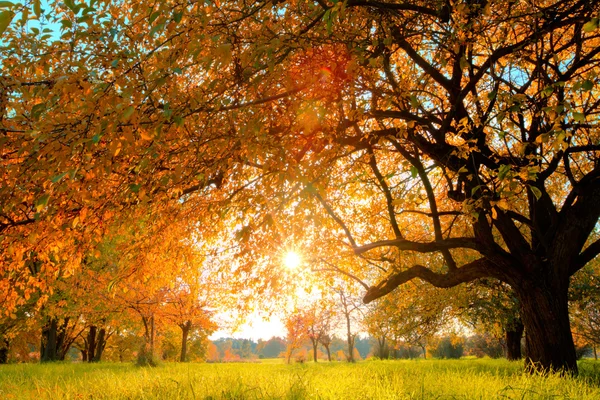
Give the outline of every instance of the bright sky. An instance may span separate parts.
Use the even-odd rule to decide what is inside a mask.
[[[248,322],[240,326],[236,330],[228,329],[220,329],[208,338],[214,340],[224,337],[231,337],[241,339],[250,339],[257,342],[260,339],[267,340],[274,336],[286,337],[285,328],[281,319],[279,316],[274,315],[270,317],[266,317],[257,312],[255,312],[248,316],[247,320]],[[218,317],[219,319],[230,320],[232,319],[224,314]]]

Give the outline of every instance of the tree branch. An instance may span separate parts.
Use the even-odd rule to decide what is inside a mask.
[[[572,267],[571,275],[573,274],[583,267],[597,256],[600,254],[600,239],[598,239],[582,251],[577,258],[573,268]]]
[[[416,242],[403,239],[397,239],[378,241],[366,245],[354,247],[354,254],[359,255],[376,248],[385,247],[395,247],[401,250],[410,251],[414,251],[422,253],[427,253],[441,251],[448,249],[461,248],[467,248],[477,250],[478,246],[476,239],[469,237],[458,237],[456,238],[451,238],[429,242]]]
[[[439,288],[446,288],[453,287],[459,284],[472,281],[480,278],[493,276],[490,272],[491,266],[489,262],[485,258],[481,258],[461,267],[444,274],[434,272],[422,265],[415,265],[408,269],[397,273],[393,275],[376,285],[369,288],[363,299],[366,304],[389,293],[399,286],[413,279],[418,278]]]

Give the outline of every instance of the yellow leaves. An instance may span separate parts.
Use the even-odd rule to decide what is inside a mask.
[[[116,140],[112,142],[111,142],[109,146],[109,151],[110,149],[111,154],[113,154],[113,157],[117,157],[121,151],[123,146],[121,141],[120,140]]]
[[[219,46],[214,49],[214,54],[215,58],[221,66],[230,64],[232,57],[232,48],[231,44],[224,44]]]
[[[140,129],[139,131],[140,137],[144,140],[149,141],[153,140],[153,136],[148,131],[144,129]]]

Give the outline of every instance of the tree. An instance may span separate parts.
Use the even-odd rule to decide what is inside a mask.
[[[597,360],[597,349],[600,344],[600,277],[598,274],[598,269],[599,265],[597,261],[590,264],[585,268],[578,272],[571,293],[571,311],[572,323],[574,334],[580,343],[582,342],[592,348],[595,357]]]
[[[343,233],[346,247],[361,258],[359,279],[367,281],[366,303],[417,277],[441,288],[483,278],[494,278],[511,286],[519,302],[528,342],[528,364],[542,370],[577,371],[568,312],[568,289],[571,276],[600,252],[596,228],[600,210],[597,113],[598,109],[598,9],[596,2],[569,0],[540,3],[532,1],[445,1],[247,2],[227,1],[187,4],[169,1],[154,3],[138,0],[125,7],[119,2],[101,2],[93,12],[76,4],[53,2],[52,13],[44,12],[32,1],[30,16],[61,25],[60,40],[23,32],[28,16],[2,28],[1,94],[3,187],[0,191],[3,266],[20,274],[24,255],[34,249],[50,269],[62,271],[53,256],[77,238],[84,248],[93,243],[97,226],[139,203],[163,218],[181,218],[195,206],[197,218],[210,220],[209,204],[236,210],[245,254],[257,257],[260,234],[271,238],[271,246],[282,242],[269,226],[302,220],[309,232],[302,208],[323,228],[315,231],[315,249],[337,255]],[[21,295],[6,281],[8,313],[17,307]],[[387,257],[392,253],[412,254],[416,252],[430,255],[412,264],[409,257]],[[80,252],[68,255],[67,271],[80,265]],[[463,251],[474,259],[462,264],[455,257]],[[11,21],[20,4],[2,14]],[[251,276],[257,282],[269,282],[257,273]],[[290,206],[299,211],[288,222]]]
[[[443,292],[436,288],[420,285],[414,285],[409,287],[403,287],[388,296],[378,300],[371,308],[365,319],[365,323],[370,333],[378,339],[378,348],[381,356],[386,354],[386,348],[396,348],[401,344],[420,347],[425,358],[427,341],[432,338],[449,319],[451,313],[449,309],[451,304],[448,300],[452,295],[451,293]]]
[[[287,315],[284,321],[287,335],[286,340],[287,344],[286,349],[286,362],[289,364],[293,355],[294,351],[300,348],[307,337],[307,332],[306,321],[300,313],[296,310]]]
[[[357,332],[353,332],[352,324],[355,320],[357,312],[361,312],[361,305],[357,298],[353,297],[352,294],[346,291],[342,288],[338,288],[336,291],[339,297],[338,305],[342,316],[343,316],[346,328],[346,336],[347,348],[346,357],[348,362],[355,362],[355,340],[357,336]]]
[[[505,357],[509,360],[518,360],[522,358],[521,343],[524,331],[524,327],[519,314],[519,305],[511,288],[497,281],[480,280],[467,285],[466,293],[457,296],[457,312],[461,320],[467,323],[477,331],[489,334],[495,337],[504,350]]]
[[[314,302],[302,311],[302,316],[305,320],[304,324],[307,330],[307,336],[311,342],[313,350],[313,361],[317,363],[317,352],[319,344],[327,343],[325,347],[328,354],[328,361],[331,361],[329,349],[329,341],[328,340],[332,327],[334,315],[333,306],[326,299],[321,299]]]
[[[258,353],[264,357],[262,358],[275,358],[280,356],[280,354],[284,353],[286,349],[286,345],[284,340],[278,337],[273,337],[264,343],[262,347],[259,341],[259,348],[257,348]]]

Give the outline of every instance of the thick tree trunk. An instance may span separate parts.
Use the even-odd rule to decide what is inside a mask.
[[[567,288],[551,289],[540,284],[540,280],[523,282],[515,290],[521,305],[521,317],[526,333],[526,369],[545,372],[552,371],[571,374],[577,374],[577,367],[574,342],[571,334],[568,307]]]
[[[96,362],[100,362],[102,357],[102,355],[106,345],[106,330],[105,328],[101,328],[98,332],[98,334],[96,346],[96,350],[93,356],[93,361]]]
[[[96,349],[96,340],[97,326],[93,325],[89,327],[89,330],[87,338],[87,346],[88,362],[93,362]]]
[[[521,341],[523,334],[524,328],[523,324],[521,320],[517,320],[510,325],[506,328],[505,336],[506,342],[506,358],[509,360],[518,360],[522,358],[521,347]]]
[[[40,362],[46,362],[55,361],[58,359],[57,354],[57,338],[58,322],[56,318],[51,318],[46,325],[42,328],[42,332],[40,352]]]
[[[318,343],[318,339],[315,339],[311,338],[311,340],[313,348],[313,359],[315,363],[318,362],[317,357]]]
[[[187,321],[183,324],[180,324],[180,328],[182,329],[182,340],[181,347],[180,362],[184,362],[186,361],[187,353],[187,347],[188,335],[191,328],[191,321]]]
[[[0,343],[0,364],[7,364],[8,362],[8,355],[10,347],[10,342],[9,340],[5,338]]]

